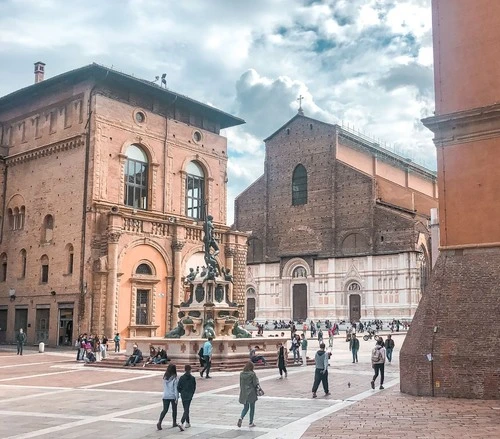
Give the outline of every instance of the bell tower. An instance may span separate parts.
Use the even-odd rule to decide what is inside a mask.
[[[496,0],[432,0],[435,92],[435,116],[423,120],[424,125],[435,133],[434,142],[437,149],[440,233],[440,252],[429,285],[422,298],[401,352],[401,391],[414,395],[488,399],[500,399],[500,327],[497,322],[500,311],[500,61],[498,55],[500,44],[500,28],[498,21],[500,2]]]

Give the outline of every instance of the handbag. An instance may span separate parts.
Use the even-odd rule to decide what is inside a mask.
[[[258,396],[263,396],[265,393],[261,387],[259,386],[261,385],[257,385],[256,387],[256,391]]]

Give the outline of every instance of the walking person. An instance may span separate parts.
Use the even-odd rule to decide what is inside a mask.
[[[375,390],[375,382],[380,372],[380,385],[379,389],[382,390],[384,389],[383,385],[384,379],[384,370],[386,355],[384,344],[384,342],[380,337],[375,347],[372,351],[371,361],[372,363],[372,367],[375,373],[371,382],[371,388]]]
[[[244,405],[243,409],[237,423],[238,428],[242,426],[242,422],[248,411],[250,410],[249,427],[255,427],[254,421],[255,407],[255,403],[258,399],[257,392],[259,388],[259,381],[254,371],[254,365],[252,362],[248,362],[240,374],[240,389],[239,402]]]
[[[296,335],[292,341],[292,349],[294,360],[294,364],[296,363],[300,363],[300,358],[299,360],[300,354],[300,345],[301,343],[299,335]]]
[[[173,427],[179,427],[180,431],[184,431],[184,427],[176,422],[177,418],[177,403],[179,396],[178,387],[178,383],[176,367],[174,364],[170,364],[167,369],[163,377],[163,394],[162,398],[163,404],[163,408],[157,426],[157,430],[162,430],[162,422],[169,409],[170,405],[172,406],[172,413]]]
[[[318,332],[318,340],[319,344],[323,343],[323,333],[322,329],[319,329]]]
[[[23,349],[24,345],[26,342],[26,335],[23,330],[23,328],[20,328],[18,333],[16,337],[17,349],[17,355],[23,355]]]
[[[358,362],[358,361],[359,339],[357,339],[356,334],[353,334],[350,341],[349,346],[350,352],[351,350],[353,360],[352,363]]]
[[[320,346],[320,350],[317,351],[315,357],[315,373],[313,386],[312,390],[313,398],[317,398],[317,390],[321,381],[326,396],[330,396],[328,378],[328,367],[329,355],[325,351],[325,344],[321,342]]]
[[[304,332],[301,337],[301,352],[302,362],[302,366],[307,366],[307,352],[308,342],[306,338],[306,334]]]
[[[191,367],[188,363],[185,366],[185,372],[179,380],[177,387],[179,394],[180,394],[183,407],[183,413],[180,424],[183,428],[187,428],[191,427],[190,422],[190,417],[189,413],[190,407],[194,394],[196,390],[196,381],[194,377],[191,373]]]
[[[287,368],[286,370],[287,354],[286,347],[280,342],[278,350],[278,355],[277,364],[279,371],[280,376],[279,379],[283,379],[283,373],[285,374],[285,378],[287,378]]]
[[[332,348],[333,346],[334,330],[333,326],[329,326],[331,327],[328,330],[329,347]]]
[[[203,348],[203,355],[204,367],[202,371],[200,372],[200,376],[203,377],[203,375],[206,371],[206,378],[208,379],[212,378],[209,375],[211,366],[212,350],[212,342],[213,338],[208,336],[208,340],[204,343]]]
[[[115,347],[114,351],[119,353],[120,351],[120,336],[117,332],[114,338]]]
[[[386,354],[387,359],[390,364],[392,361],[392,356],[395,345],[395,343],[393,339],[392,338],[391,334],[388,334],[387,338],[384,345],[385,346]]]

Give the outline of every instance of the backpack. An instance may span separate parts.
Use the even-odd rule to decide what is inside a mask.
[[[382,357],[380,350],[376,348],[374,348],[372,352],[371,359],[372,363],[376,363],[380,361]]]
[[[199,351],[198,354],[199,358],[203,359],[204,355],[203,354],[204,351],[203,346],[202,346]]]

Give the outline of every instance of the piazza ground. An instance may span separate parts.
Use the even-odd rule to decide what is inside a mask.
[[[257,401],[255,422],[257,427],[250,429],[246,418],[241,429],[235,426],[242,406],[238,402],[238,373],[214,373],[212,380],[197,379],[198,388],[191,409],[191,428],[183,432],[171,428],[171,415],[167,414],[162,432],[155,429],[161,407],[161,373],[138,367],[127,371],[85,367],[74,361],[75,351],[52,351],[42,354],[27,349],[22,357],[17,356],[13,347],[0,347],[0,437],[12,439],[31,438],[82,438],[86,437],[115,438],[153,438],[174,437],[207,438],[362,438],[402,437],[407,438],[500,438],[500,401],[487,401],[420,398],[404,395],[399,392],[398,353],[405,335],[397,333],[394,337],[397,345],[393,364],[386,366],[385,390],[371,390],[370,348],[374,343],[361,341],[359,364],[352,364],[347,342],[338,336],[335,340],[329,377],[332,396],[325,398],[320,388],[317,399],[311,399],[312,366],[291,369],[286,380],[277,380],[277,370],[257,370],[265,395]],[[317,342],[312,342],[311,354],[316,350]]]

